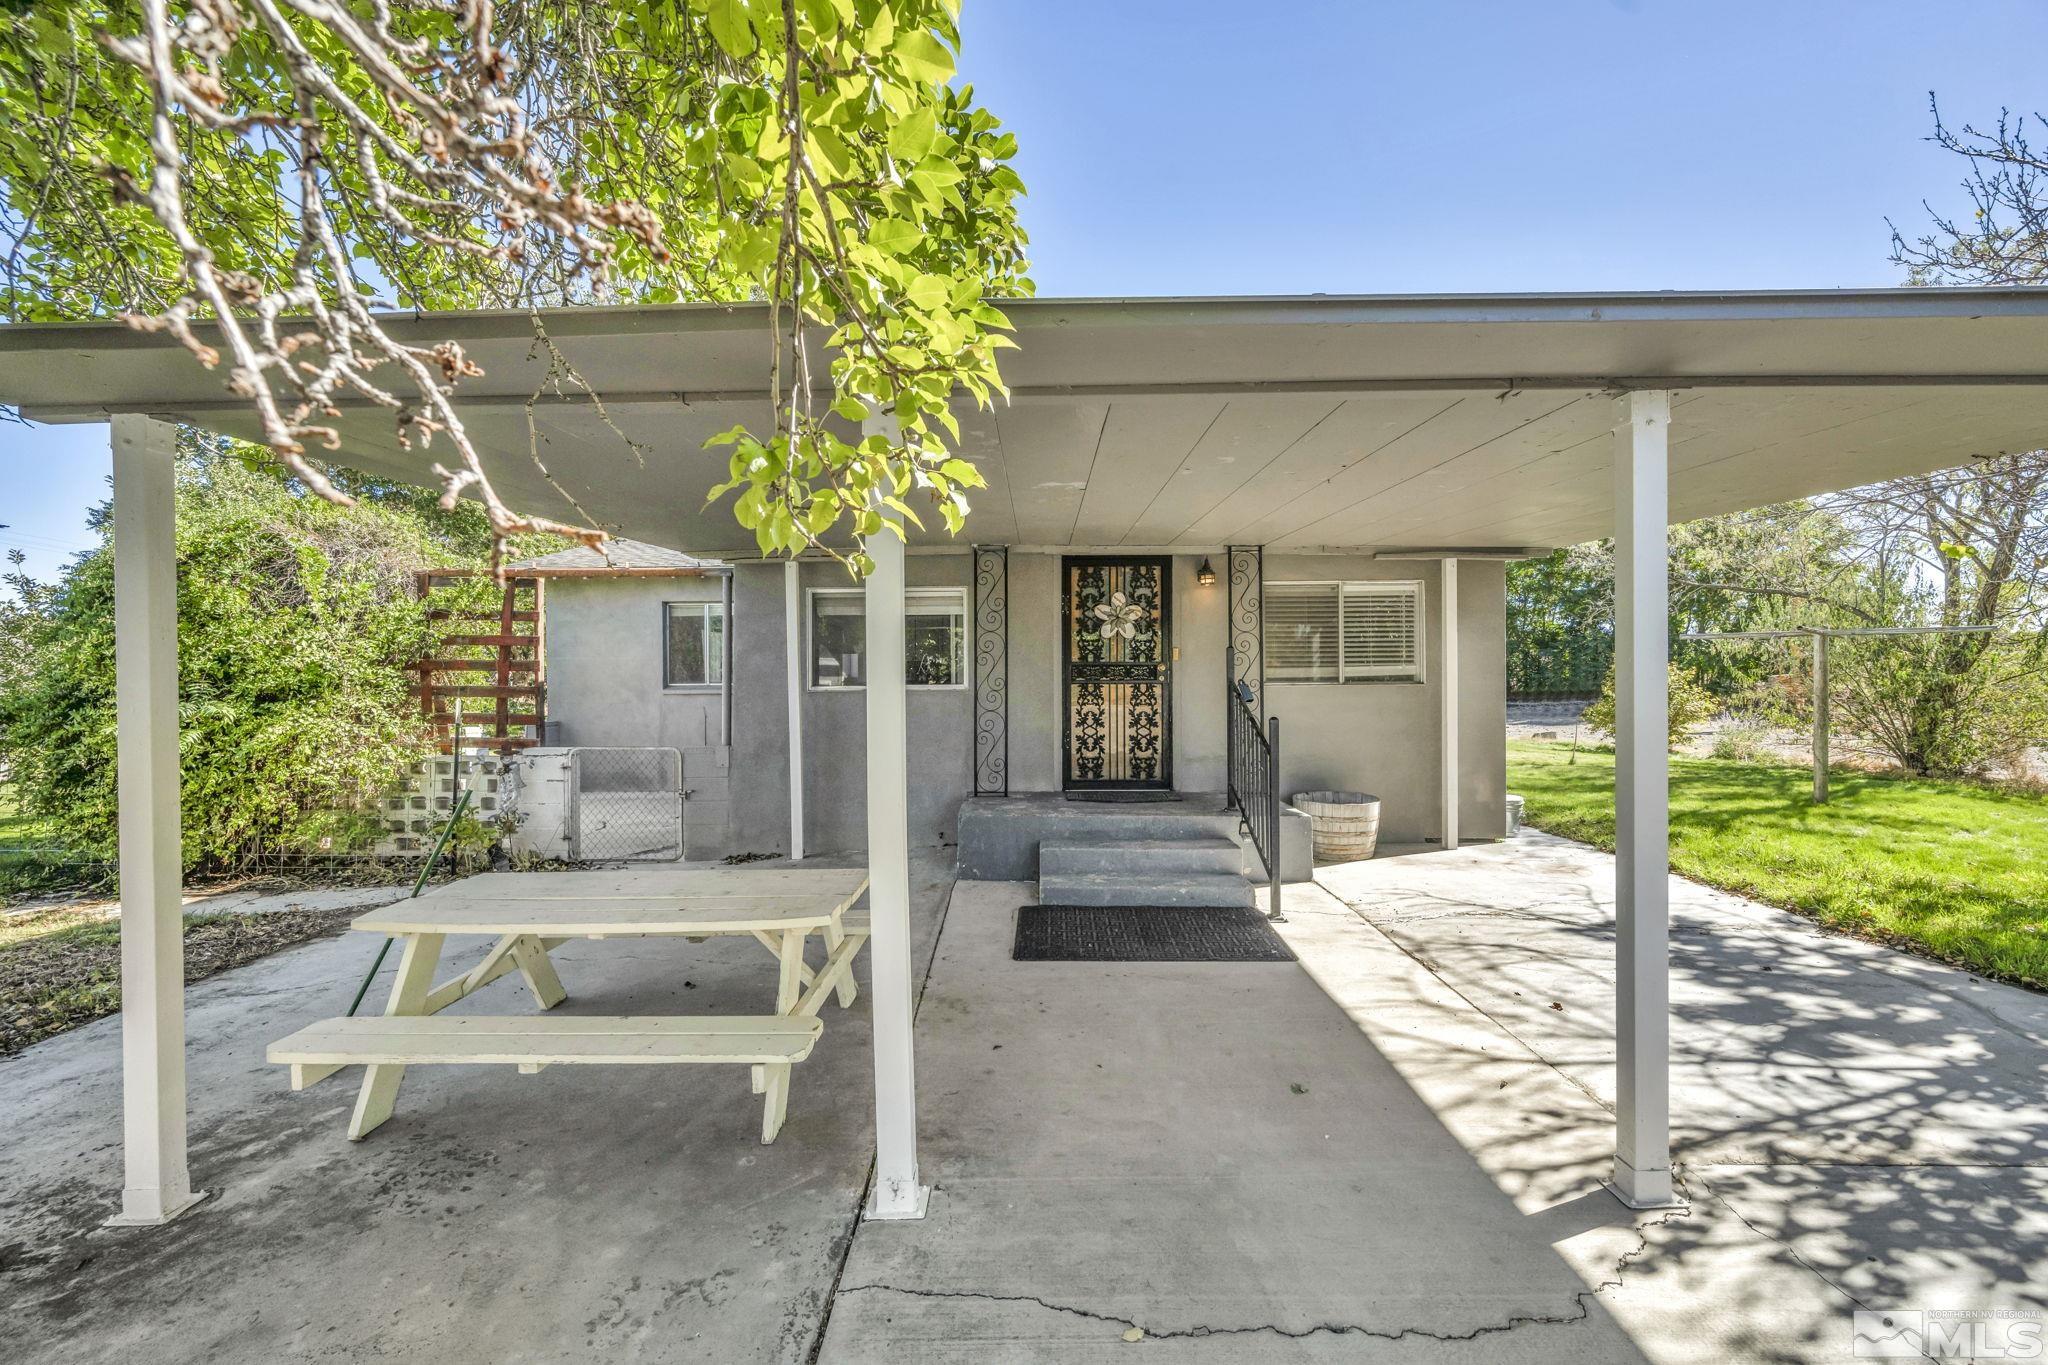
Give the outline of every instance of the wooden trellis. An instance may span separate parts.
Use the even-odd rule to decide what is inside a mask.
[[[494,607],[472,609],[430,608],[426,614],[443,632],[431,656],[417,663],[421,710],[438,735],[442,752],[456,749],[459,708],[462,750],[492,750],[502,754],[539,744],[545,712],[544,583],[537,577],[507,576]],[[436,587],[466,582],[480,576],[474,570],[426,570],[417,574],[418,591],[424,600]]]

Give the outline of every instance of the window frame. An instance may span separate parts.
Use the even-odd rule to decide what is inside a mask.
[[[968,634],[970,624],[967,588],[948,585],[916,585],[905,588],[906,646],[908,650],[908,619],[914,598],[943,596],[951,601],[960,624],[961,646],[959,681],[951,683],[906,683],[907,690],[917,692],[942,692],[967,691],[970,687],[972,644]],[[864,623],[865,588],[813,588],[805,589],[805,606],[802,630],[805,688],[808,692],[832,694],[865,692],[866,683],[820,684],[817,680],[817,659],[815,643],[817,617],[816,600],[821,597],[843,597],[857,599],[864,605],[861,617]]]
[[[1395,579],[1273,579],[1261,585],[1260,600],[1262,642],[1266,624],[1266,592],[1275,587],[1334,587],[1337,591],[1337,676],[1333,678],[1266,678],[1269,686],[1422,686],[1428,682],[1427,580],[1418,578]],[[1345,597],[1354,589],[1366,595],[1390,595],[1390,590],[1408,588],[1415,602],[1414,665],[1413,675],[1370,674],[1356,677],[1347,676],[1345,628]]]
[[[728,625],[724,618],[724,603],[717,599],[680,599],[662,601],[660,615],[660,648],[661,690],[665,693],[697,693],[722,692],[724,688],[724,648],[723,633]],[[670,628],[675,608],[693,608],[706,623],[705,636],[707,671],[714,666],[719,670],[719,678],[698,682],[676,682],[671,677]],[[715,615],[720,623],[720,635],[717,649],[713,648],[709,621]]]

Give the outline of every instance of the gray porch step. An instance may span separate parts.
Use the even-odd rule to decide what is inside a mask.
[[[1237,840],[1218,836],[1171,839],[1111,840],[1048,840],[1041,844],[1039,859],[1040,876],[1101,873],[1125,873],[1169,879],[1177,875],[1214,873],[1236,875],[1241,871],[1242,852]]]
[[[1043,904],[1095,906],[1192,906],[1247,907],[1254,905],[1253,887],[1240,874],[1171,872],[1141,874],[1128,872],[1070,872],[1040,875],[1038,900]]]

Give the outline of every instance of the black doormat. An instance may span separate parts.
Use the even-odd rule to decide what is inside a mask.
[[[1104,907],[1044,905],[1019,907],[1013,961],[1138,962],[1292,962],[1295,956],[1258,910],[1237,907]]]
[[[1162,803],[1179,802],[1184,799],[1179,793],[1166,790],[1140,789],[1108,789],[1069,791],[1064,795],[1067,801],[1101,803]]]

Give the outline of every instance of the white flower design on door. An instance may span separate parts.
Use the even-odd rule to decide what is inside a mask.
[[[1105,642],[1120,638],[1130,641],[1136,637],[1140,623],[1146,615],[1144,608],[1130,602],[1122,590],[1113,591],[1107,601],[1094,606],[1094,614],[1101,622],[1098,635]]]

